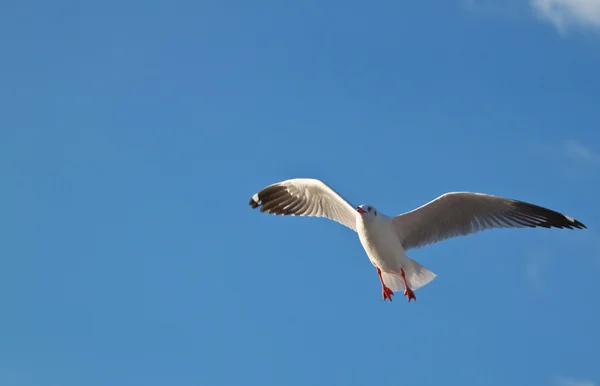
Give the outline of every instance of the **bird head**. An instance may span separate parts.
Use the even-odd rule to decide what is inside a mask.
[[[364,205],[359,205],[356,209],[359,214],[360,214],[364,219],[377,217],[378,213],[376,209],[371,205],[370,205],[362,204]]]

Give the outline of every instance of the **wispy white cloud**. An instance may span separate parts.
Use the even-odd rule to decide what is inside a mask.
[[[529,147],[529,151],[553,163],[555,168],[571,178],[578,180],[596,176],[600,167],[600,154],[595,151],[591,146],[585,145],[581,141],[573,140],[567,140],[553,144],[545,143],[541,143],[533,144]]]
[[[535,17],[544,22],[550,23],[556,27],[560,34],[565,35],[570,29],[591,30],[600,33],[600,0],[483,0],[458,0],[458,3],[464,8],[472,12],[479,14],[494,15],[521,21]]]
[[[531,5],[538,17],[553,24],[561,34],[565,34],[569,28],[574,27],[592,29],[600,32],[600,0],[530,0]]]
[[[559,386],[596,386],[596,383],[592,381],[588,380],[582,380],[570,378],[562,378],[562,377],[556,379],[556,385]]]
[[[574,140],[568,140],[563,143],[563,148],[567,156],[575,160],[589,163],[596,164],[600,161],[599,156],[590,149],[579,142]],[[599,5],[600,4],[600,0],[597,0]]]

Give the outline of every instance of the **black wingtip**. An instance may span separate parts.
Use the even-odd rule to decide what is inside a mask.
[[[564,229],[588,229],[585,225],[579,221],[571,217],[544,207],[520,201],[514,200],[515,204],[520,214],[524,214],[528,218],[521,218],[535,227],[555,228]]]
[[[276,215],[289,215],[298,214],[294,211],[299,209],[296,204],[292,205],[292,202],[294,198],[288,191],[286,187],[278,184],[275,184],[267,187],[261,190],[250,199],[248,204],[254,209],[259,208],[261,212],[265,212]],[[294,208],[290,208],[290,204],[291,206]]]
[[[587,229],[587,226],[580,222],[580,221],[573,219],[574,223],[574,225],[573,226],[578,229]]]
[[[255,209],[259,206],[258,204],[254,199],[254,197],[252,197],[249,201],[249,203],[248,204],[253,208],[251,209]]]
[[[563,224],[564,227],[570,229],[586,229],[588,228],[584,224],[577,220],[569,216],[563,215],[567,221],[566,220],[566,224]]]

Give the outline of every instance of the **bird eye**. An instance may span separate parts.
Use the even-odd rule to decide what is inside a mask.
[[[371,210],[371,207],[368,207],[368,211],[371,212],[372,208]]]

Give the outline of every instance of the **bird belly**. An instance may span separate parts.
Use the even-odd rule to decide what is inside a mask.
[[[385,272],[398,272],[402,268],[405,255],[404,249],[395,233],[388,226],[383,226],[376,229],[370,229],[362,226],[358,233],[360,241],[372,264]]]

